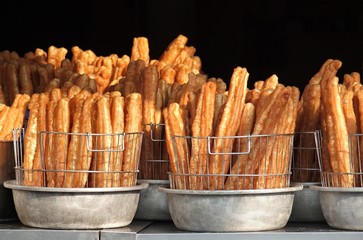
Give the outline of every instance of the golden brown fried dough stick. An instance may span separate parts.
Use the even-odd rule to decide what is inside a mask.
[[[178,171],[179,168],[176,156],[177,155],[176,150],[173,146],[172,137],[175,134],[171,131],[173,130],[172,124],[169,120],[168,113],[168,109],[166,106],[163,110],[163,115],[165,123],[165,142],[167,151],[169,155],[170,172],[174,174],[180,173]],[[185,189],[185,187],[182,180],[183,180],[180,176],[176,175],[175,174],[175,178],[171,178],[171,184],[173,188],[180,189]]]
[[[169,84],[171,85],[172,84],[175,82],[176,70],[172,67],[168,65],[164,67],[160,70],[160,79],[164,80]]]
[[[273,107],[280,95],[283,89],[285,92],[287,91],[282,84],[278,84],[274,91],[268,96],[268,100],[266,106],[261,111],[260,116],[257,116],[257,106],[256,111],[255,123],[253,129],[252,135],[268,134],[269,132],[273,131],[274,127],[273,127],[276,122],[276,120],[268,118]],[[249,154],[248,158],[253,164],[247,166],[245,172],[247,174],[254,174],[257,169],[259,165],[259,148],[264,149],[265,146],[262,143],[258,145],[259,137],[257,136],[250,139],[250,146],[255,150]],[[254,178],[247,178],[244,184],[245,188],[249,189],[253,188],[253,184]]]
[[[352,162],[353,166],[353,172],[360,172],[360,167],[358,151],[358,139],[356,135],[358,133],[357,124],[357,120],[354,112],[353,101],[354,92],[347,90],[341,98],[343,112],[347,128],[349,140],[350,150],[350,158]],[[353,184],[356,186],[361,186],[360,180],[357,174],[354,178],[355,183]]]
[[[21,94],[17,94],[14,99],[13,103],[10,108],[6,113],[7,114],[2,116],[3,119],[1,120],[2,124],[2,126],[0,134],[0,139],[1,141],[12,140],[12,131],[14,127],[14,124],[18,115],[21,113],[19,108],[18,110],[17,106],[20,98],[21,98]]]
[[[275,75],[273,75],[264,81],[264,82],[261,93],[259,95],[256,106],[256,117],[259,117],[261,113],[261,112],[267,104],[266,101],[268,101],[268,97],[274,90],[277,87],[278,83],[278,77]]]
[[[51,64],[56,68],[59,68],[61,65],[61,63],[65,58],[68,51],[67,49],[62,47],[60,48],[58,48],[54,46],[50,46],[48,49],[47,62]]]
[[[137,169],[139,161],[139,157],[137,154],[139,151],[139,146],[141,139],[139,136],[131,135],[131,133],[138,133],[142,131],[142,98],[141,94],[137,93],[132,93],[126,97],[125,102],[125,132],[127,135],[125,141],[125,147],[123,159],[123,164],[122,169],[125,173],[121,178],[121,186],[130,186],[134,185],[136,181],[135,176],[135,172]]]
[[[341,65],[340,61],[335,60],[328,65],[321,81],[322,93],[322,98],[324,106],[324,111],[326,116],[325,119],[328,135],[328,146],[330,162],[333,172],[338,173],[351,173],[351,168],[349,162],[349,155],[348,134],[341,103],[341,99],[338,90],[338,78],[334,76]],[[339,182],[338,185],[344,187],[353,187],[353,176],[344,175],[338,178]]]
[[[4,106],[0,113],[0,132],[4,126],[5,120],[6,122],[8,112],[10,108],[11,107],[7,106],[4,104],[2,104],[6,106]]]
[[[53,142],[52,153],[53,160],[54,164],[54,169],[57,170],[54,177],[55,187],[63,187],[66,166],[67,152],[69,137],[67,134],[55,134]],[[58,102],[54,110],[53,128],[55,132],[64,133],[70,133],[70,115],[69,98],[61,98]]]
[[[358,131],[359,133],[363,133],[363,95],[363,87],[358,88],[360,89],[356,92],[357,106],[358,114],[355,116],[358,116],[357,122],[359,126]],[[359,136],[359,140],[360,154],[360,166],[362,166],[363,161],[362,157],[363,149],[363,141],[362,143],[363,137],[361,136]]]
[[[230,136],[234,136],[238,129],[240,118],[243,108],[247,91],[247,82],[249,74],[246,68],[236,67],[233,72],[230,82],[230,87],[226,103],[222,113],[220,121],[217,128],[215,132],[216,137]],[[222,155],[218,154],[211,157],[209,163],[209,174],[223,174],[227,173],[230,162],[230,157],[225,154]],[[216,153],[227,152],[233,151],[232,150],[233,143],[231,139],[227,139],[217,138],[214,144],[212,152]],[[210,179],[211,189],[223,189],[225,177],[221,176],[222,177],[211,177]]]
[[[30,101],[29,106],[30,111],[27,128],[25,133],[24,140],[24,155],[23,166],[24,172],[23,185],[28,186],[34,186],[33,169],[35,155],[37,146],[38,128],[38,119],[39,103],[38,98],[39,100],[39,94],[33,94]]]
[[[106,97],[101,96],[95,103],[97,118],[96,129],[96,133],[100,134],[104,134],[106,135],[96,136],[96,146],[97,150],[102,150],[95,153],[96,159],[96,167],[97,171],[106,171],[103,173],[97,173],[96,178],[95,187],[111,187],[111,183],[109,177],[111,153],[110,151],[112,144],[112,138],[110,134],[112,134],[112,129],[110,108],[110,104]]]
[[[83,170],[81,171],[86,171],[90,170],[92,159],[92,152],[88,149],[92,147],[92,137],[87,137],[85,136],[81,138],[80,143],[79,152],[80,150],[80,159],[76,163],[76,169]],[[93,101],[92,96],[88,96],[85,100],[83,104],[81,117],[80,122],[80,132],[85,134],[86,133],[92,133],[91,120],[91,113],[93,105]],[[87,182],[88,176],[88,172],[81,172],[75,174],[75,179],[76,187],[85,187]],[[90,146],[87,150],[87,143]]]
[[[201,134],[201,124],[202,124],[201,120],[202,110],[203,100],[203,96],[205,92],[205,88],[203,86],[198,96],[197,103],[195,111],[195,115],[193,119],[191,130],[192,134],[191,147],[191,156],[189,160],[189,172],[191,175],[189,180],[190,182],[190,189],[192,190],[196,190],[197,188],[197,177],[193,175],[198,173],[197,172],[197,168],[201,161],[200,160],[201,157],[199,153],[200,153],[200,142],[203,141]]]
[[[202,96],[202,108],[201,115],[200,136],[202,137],[199,148],[200,148],[199,156],[200,156],[199,162],[197,166],[197,174],[201,174],[203,175],[207,174],[208,170],[209,156],[207,149],[207,141],[206,137],[212,136],[214,131],[213,126],[213,120],[215,104],[216,94],[216,90],[217,86],[215,82],[208,82],[203,86],[204,90],[204,94]],[[202,177],[197,177],[197,189],[203,189],[203,184],[207,184],[208,178]]]
[[[71,112],[72,124],[71,133],[77,133],[70,136],[70,141],[68,147],[66,166],[66,170],[71,172],[66,172],[63,187],[69,188],[71,187],[75,187],[78,185],[76,177],[76,173],[71,171],[79,170],[76,166],[77,161],[79,161],[81,156],[80,155],[81,151],[80,150],[80,143],[82,136],[78,135],[81,131],[81,125],[80,121],[82,113],[82,109],[84,100],[75,98],[71,101],[75,105],[71,108]]]
[[[160,62],[162,62],[166,63],[166,65],[174,66],[175,61],[182,50],[185,46],[188,40],[188,38],[182,35],[178,35],[168,46],[160,58]]]
[[[271,166],[278,166],[277,171],[272,169],[272,173],[281,174],[276,177],[275,185],[267,183],[271,187],[281,188],[288,187],[290,178],[288,174],[290,169],[291,163],[292,146],[290,141],[291,139],[285,135],[281,140],[281,144],[278,149],[279,151],[277,156],[279,157],[278,163]],[[291,98],[288,103],[287,109],[284,110],[287,115],[287,120],[280,119],[280,124],[279,122],[280,129],[277,129],[278,133],[287,134],[291,134],[295,133],[298,104],[299,104],[300,92],[297,87],[292,87],[292,94]],[[285,122],[288,127],[286,129],[284,126]],[[271,158],[277,160],[278,158],[274,158],[274,156]]]
[[[255,120],[255,106],[251,103],[246,103],[241,116],[241,120],[237,135],[238,136],[245,136],[245,138],[242,138],[237,141],[233,152],[245,152],[246,154],[237,155],[237,159],[234,163],[231,170],[230,174],[246,174],[246,170],[248,166],[252,164],[252,160],[248,161],[248,153],[249,151],[247,142],[251,140],[247,136],[251,134],[252,132]],[[226,184],[225,189],[229,190],[244,189],[246,188],[245,183],[245,177],[235,177],[229,176],[226,180]]]
[[[188,163],[189,149],[185,139],[184,138],[186,135],[186,128],[181,114],[181,110],[179,104],[175,103],[171,103],[168,107],[168,115],[167,113],[169,127],[171,136],[171,138],[175,138],[172,144],[173,151],[177,154],[175,155],[176,167],[176,172],[179,174],[189,174]],[[181,189],[189,189],[189,182],[187,177],[181,175],[180,179],[181,185]]]
[[[21,128],[23,127],[26,114],[30,100],[30,96],[26,94],[21,94],[21,95],[18,102],[16,107],[19,109],[18,114],[16,117],[14,124],[14,128]],[[11,133],[4,138],[7,140],[13,140],[13,134]]]
[[[111,153],[111,171],[117,171],[112,176],[112,187],[120,187],[120,181],[121,177],[120,173],[122,169],[123,158],[123,154],[122,147],[125,140],[121,135],[113,135],[112,140],[112,149],[117,151]],[[119,134],[124,133],[124,121],[125,123],[124,114],[124,98],[121,96],[114,96],[111,101],[111,116],[112,128],[113,134]]]
[[[49,98],[47,94],[43,93],[40,93],[38,101],[39,103],[37,130],[38,131],[37,136],[36,152],[35,153],[33,165],[33,170],[35,170],[33,174],[33,178],[35,186],[44,186],[45,184],[44,179],[45,181],[45,175],[43,171],[44,167],[42,160],[41,152],[41,148],[45,149],[44,148],[46,145],[44,134],[42,138],[39,133],[46,130],[46,106],[48,102]]]
[[[189,73],[192,72],[191,68],[188,66],[184,64],[179,64],[173,69],[176,69],[175,82],[176,82],[182,85],[187,83],[189,78],[188,77]]]
[[[148,66],[150,58],[149,55],[149,48],[148,39],[145,37],[138,37],[133,39],[133,43],[131,55],[131,60],[136,60],[140,59],[144,61]]]
[[[203,84],[201,91],[198,98],[198,103],[197,103],[195,116],[193,120],[192,127],[192,149],[190,163],[189,167],[190,169],[190,174],[207,174],[207,163],[209,159],[207,152],[207,137],[213,135],[213,120],[215,104],[216,92],[217,85],[215,81],[210,81]],[[190,179],[190,189],[203,189],[203,182],[208,180],[199,176],[197,177],[193,176]]]
[[[268,141],[256,142],[261,139],[256,138],[254,144],[254,154],[250,154],[251,159],[255,159],[254,164],[255,170],[258,175],[257,179],[254,182],[254,189],[262,189],[266,188],[266,175],[271,167],[272,162],[270,161],[269,156],[274,148],[274,141]],[[274,102],[271,109],[274,109],[268,113],[267,117],[262,129],[262,133],[267,134],[273,134],[278,133],[279,125],[278,126],[279,121],[282,117],[285,109],[291,97],[292,93],[291,87],[285,87],[280,91],[279,95]],[[286,128],[291,127],[285,123],[282,125]],[[287,113],[285,113],[284,120],[287,121]],[[256,158],[255,154],[260,155]]]

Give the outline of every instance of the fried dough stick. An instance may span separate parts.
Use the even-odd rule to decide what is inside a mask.
[[[124,107],[125,105],[123,96],[114,96],[111,101],[111,111],[112,129],[113,133],[112,142],[112,149],[115,151],[111,153],[111,171],[116,171],[112,176],[112,187],[119,187],[121,183],[121,176],[118,172],[122,172],[123,155],[123,151],[119,151],[122,149],[122,145],[125,139],[121,137],[122,136],[118,134],[124,133],[124,123],[125,125],[124,116]]]
[[[341,97],[342,107],[342,108],[347,128],[349,138],[350,152],[350,158],[353,165],[353,172],[360,172],[360,167],[358,151],[358,139],[356,135],[358,133],[357,124],[357,120],[354,111],[353,102],[353,98],[354,94],[353,91],[348,90],[347,89]],[[359,179],[359,175],[355,175],[354,178],[354,186],[361,186],[361,180]]]
[[[256,158],[250,158],[254,159],[255,171],[258,176],[254,184],[254,189],[263,189],[267,187],[267,179],[265,175],[270,174],[269,171],[273,163],[269,156],[274,149],[275,136],[269,136],[267,137],[257,137],[254,147],[254,152],[256,152]],[[272,106],[273,110],[269,112],[261,133],[268,134],[278,134],[279,126],[279,119],[284,118],[285,122],[288,118],[288,114],[283,114],[286,107],[290,99],[291,99],[292,91],[291,87],[284,87],[277,98],[274,102]],[[281,123],[286,128],[290,127],[286,122]]]
[[[164,117],[166,117],[166,133],[167,146],[169,154],[170,158],[171,171],[176,174],[177,186],[175,186],[179,189],[189,189],[189,182],[187,177],[183,176],[183,174],[188,174],[189,172],[188,160],[189,152],[189,147],[186,138],[185,140],[186,133],[185,126],[182,117],[180,107],[178,103],[171,103],[167,108],[166,113],[164,109]],[[170,154],[174,153],[173,158]]]
[[[96,187],[111,187],[111,182],[109,181],[109,177],[111,153],[110,151],[112,144],[112,139],[110,134],[112,134],[111,116],[110,109],[110,104],[106,97],[102,96],[95,102],[97,115],[96,133],[103,135],[96,137],[96,145],[97,150],[101,150],[100,152],[96,152],[96,169],[105,173],[97,173],[96,178]]]
[[[289,181],[289,168],[291,164],[292,149],[291,140],[290,136],[284,134],[292,134],[295,132],[297,112],[297,107],[299,102],[300,94],[299,89],[295,87],[291,87],[291,96],[288,102],[285,107],[276,127],[275,133],[279,134],[283,134],[283,135],[275,137],[274,141],[274,145],[270,156],[269,157],[270,162],[268,172],[271,176],[267,177],[266,188],[279,188],[288,187]]]
[[[125,147],[123,159],[122,172],[123,170],[124,174],[121,178],[121,186],[133,186],[136,182],[136,172],[139,164],[140,142],[143,139],[137,135],[133,135],[133,133],[140,133],[142,130],[142,99],[141,94],[137,93],[132,93],[126,97],[125,102],[125,130],[126,136],[124,145]]]
[[[299,104],[300,104],[299,114],[296,123],[296,131],[299,135],[299,140],[298,138],[294,145],[297,147],[306,148],[312,148],[316,147],[315,145],[314,134],[308,134],[308,132],[313,132],[320,129],[320,94],[321,96],[320,84],[308,84],[305,88],[301,99]],[[296,154],[294,160],[294,166],[299,169],[300,168],[304,169],[317,168],[317,160],[315,157],[315,151],[306,150],[302,150],[300,154]],[[300,171],[298,170],[294,172],[293,178],[297,181],[303,182],[307,182],[314,181],[313,176],[314,178],[313,172],[309,171]]]
[[[29,106],[30,112],[28,121],[28,125],[25,133],[24,140],[24,153],[23,168],[24,170],[23,185],[28,186],[34,186],[33,169],[34,161],[36,150],[37,145],[38,129],[37,124],[38,126],[38,119],[39,103],[38,98],[39,100],[39,94],[33,94],[30,101]]]
[[[335,75],[337,71],[341,66],[341,61],[335,60],[328,65],[321,81],[322,97],[323,110],[325,115],[326,135],[327,141],[331,168],[334,173],[343,173],[343,175],[334,180],[333,185],[344,187],[353,187],[353,175],[348,175],[351,171],[349,153],[348,132],[342,108],[341,99],[338,90],[338,79]]]
[[[266,101],[266,104],[262,110],[260,110],[260,114],[258,118],[257,114],[256,116],[255,122],[252,133],[253,137],[250,140],[250,146],[253,150],[248,156],[248,161],[252,163],[246,166],[245,174],[255,174],[255,172],[258,168],[260,163],[260,149],[264,149],[265,146],[263,141],[260,142],[258,135],[263,134],[267,134],[274,130],[274,124],[276,124],[276,120],[269,118],[270,112],[275,112],[273,105],[277,102],[276,99],[278,99],[280,95],[283,90],[287,91],[282,84],[278,84],[272,93],[268,97],[268,101]],[[253,184],[254,178],[252,177],[250,178],[246,178],[244,185],[246,189],[253,189]],[[266,132],[267,129],[270,132]],[[257,113],[257,108],[255,112]]]
[[[237,140],[237,144],[234,149],[234,152],[244,152],[247,154],[241,154],[237,155],[237,158],[233,165],[230,174],[246,174],[246,170],[248,166],[252,164],[252,160],[248,161],[248,151],[249,153],[248,145],[248,141],[250,141],[250,137],[246,137],[252,133],[252,132],[255,121],[255,106],[251,103],[246,103],[241,118],[241,122],[238,131],[237,136],[246,136]],[[245,177],[237,177],[229,176],[226,180],[225,190],[231,190],[242,189],[246,188],[245,183]]]
[[[59,132],[54,136],[52,151],[52,156],[54,164],[54,168],[57,172],[56,171],[54,177],[55,187],[63,187],[64,182],[66,165],[69,137],[66,133],[70,133],[70,117],[69,98],[61,98],[58,102],[56,108],[55,106],[54,115],[53,128],[55,132]]]
[[[87,149],[87,140],[90,147],[92,144],[92,137],[83,136],[85,137],[81,137],[80,144],[79,143],[80,158],[76,163],[76,168],[83,171],[75,174],[75,183],[76,183],[75,187],[85,187],[87,182],[88,176],[88,172],[87,172],[90,168],[92,160],[92,152]],[[91,120],[92,116],[91,115],[93,103],[93,99],[92,96],[88,96],[85,100],[82,107],[82,113],[80,119],[80,132],[84,134],[92,132]]]
[[[146,67],[145,67],[142,73],[143,97],[143,114],[144,134],[145,134],[144,138],[142,155],[143,155],[141,164],[140,165],[140,169],[143,179],[152,179],[153,171],[156,171],[157,169],[153,162],[148,162],[153,159],[153,150],[152,133],[151,124],[155,124],[155,117],[157,97],[159,81],[159,77],[158,72],[155,66],[151,65]]]
[[[214,135],[217,137],[230,136],[235,136],[239,126],[240,118],[243,110],[247,88],[247,82],[249,74],[246,68],[237,67],[235,68],[231,78],[228,96],[218,126]],[[217,175],[220,174],[226,174],[229,170],[230,161],[231,161],[229,154],[223,154],[223,153],[232,151],[233,142],[232,139],[217,138],[213,145],[212,151],[217,154],[210,157],[209,164],[209,173]],[[210,178],[210,189],[224,189],[225,176],[215,176]]]
[[[136,60],[140,59],[142,60],[148,65],[150,60],[149,53],[149,48],[148,39],[145,37],[138,37],[133,39],[133,43],[131,56],[131,60]]]
[[[209,161],[209,155],[207,151],[207,137],[212,136],[213,132],[213,120],[215,103],[216,93],[216,82],[210,81],[203,85],[199,97],[197,106],[196,115],[193,122],[192,129],[193,134],[192,145],[192,150],[190,162],[190,174],[197,174],[203,175],[207,174],[207,168]],[[199,190],[203,189],[203,184],[206,184],[207,178],[199,176],[191,176],[190,183],[190,188]]]
[[[44,167],[44,162],[43,164],[41,153],[41,149],[44,149],[45,145],[46,145],[45,138],[41,138],[40,133],[41,132],[46,130],[46,107],[49,100],[49,96],[45,93],[41,93],[38,100],[39,101],[38,120],[37,129],[38,133],[37,136],[37,145],[34,160],[33,166],[34,172],[34,180],[35,186],[44,186],[45,182],[45,175],[43,171]]]
[[[79,170],[76,165],[76,162],[80,160],[80,154],[81,152],[79,148],[80,142],[82,140],[82,136],[78,135],[81,131],[81,121],[80,123],[82,112],[82,108],[84,103],[84,99],[74,98],[70,101],[74,101],[74,106],[73,111],[74,111],[71,117],[72,119],[72,130],[71,128],[72,133],[77,133],[71,135],[70,140],[68,147],[66,166],[66,170],[70,172],[66,172],[65,178],[63,186],[67,188],[74,187],[78,186],[77,180],[76,173],[71,171]]]

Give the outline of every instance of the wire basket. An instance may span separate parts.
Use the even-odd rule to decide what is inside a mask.
[[[172,136],[172,142],[174,154],[171,160],[171,171],[169,175],[170,184],[170,188],[174,189],[197,190],[229,190],[260,189],[279,188],[288,187],[290,183],[291,167],[291,161],[293,149],[293,134],[271,134],[267,135],[256,135],[225,137],[188,137]]]
[[[165,124],[154,124],[144,124],[144,137],[142,146],[142,150],[140,158],[140,172],[138,176],[139,179],[148,180],[168,180],[169,163],[169,159],[168,154],[166,149],[165,132]]]
[[[25,153],[26,144],[36,144],[24,142],[24,129],[14,129],[14,143],[16,180],[18,184],[26,186],[53,187],[73,188],[116,187],[132,186],[136,185],[142,141],[143,132],[109,134],[54,132],[43,131],[39,133],[34,154]]]
[[[329,156],[328,148],[327,144],[322,144],[322,152],[320,160],[320,167],[321,181],[322,187],[363,187],[363,134],[350,134],[349,137],[349,154],[347,158],[345,163],[341,162],[338,163],[337,162],[337,160]],[[337,171],[338,166],[341,169],[342,164],[347,171]],[[332,166],[332,161],[335,161],[337,164],[334,166]]]
[[[296,132],[294,135],[294,143],[292,165],[292,170],[291,181],[296,182],[320,182],[320,176],[319,161],[321,150],[321,131],[317,130],[318,131],[304,132]]]

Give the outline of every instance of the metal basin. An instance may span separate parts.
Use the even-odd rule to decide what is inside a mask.
[[[292,211],[289,222],[321,222],[325,221],[322,211],[319,198],[319,192],[310,189],[310,186],[317,186],[321,184],[316,182],[315,183],[311,182],[305,182],[300,184],[304,185],[302,191],[297,191],[295,194]]]
[[[24,225],[41,228],[64,229],[93,229],[123,227],[129,225],[133,219],[136,211],[141,189],[147,188],[147,183],[143,183],[132,187],[104,188],[54,188],[21,186],[14,180],[10,180],[3,183],[6,188],[12,189],[16,211],[20,220]]]
[[[322,210],[324,216],[328,225],[334,228],[348,230],[363,230],[363,188],[347,188],[331,187],[311,186],[310,189],[319,192],[319,197]]]
[[[230,231],[257,231],[281,229],[286,225],[290,216],[295,192],[303,189],[303,184],[295,184],[287,188],[255,190],[223,190],[219,191],[199,190],[179,190],[160,187],[159,191],[166,193],[168,202],[169,210],[173,221],[176,227],[182,230],[195,231],[221,232]]]
[[[166,220],[170,222],[171,218],[168,206],[167,201],[166,193],[158,191],[158,187],[166,187],[170,186],[169,181],[165,180],[138,180],[138,183],[147,183],[149,188],[142,189],[140,195],[138,207],[135,215],[135,219],[140,220]]]
[[[15,179],[15,172],[14,168],[15,164],[14,149],[13,141],[0,141],[0,220],[1,222],[17,220],[17,216],[13,200],[12,191],[4,187],[4,182],[8,180]]]

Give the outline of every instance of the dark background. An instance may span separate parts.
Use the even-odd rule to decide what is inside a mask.
[[[70,51],[71,47],[77,45],[84,50],[90,49],[98,55],[108,55],[113,53],[130,55],[133,37],[143,36],[148,37],[151,59],[159,58],[170,42],[181,33],[189,38],[187,45],[197,47],[196,55],[201,57],[204,72],[211,77],[220,77],[228,82],[234,68],[238,66],[246,67],[250,73],[249,86],[258,80],[263,80],[276,73],[281,83],[302,88],[318,70],[325,60],[329,58],[340,59],[344,64],[338,74],[341,80],[343,74],[355,71],[362,74],[363,60],[363,5],[361,0],[280,0],[248,1],[244,0],[236,1],[227,0],[217,1],[195,0],[142,0],[112,1],[108,0],[72,1],[35,1],[3,0],[1,4],[1,15],[0,50],[9,50],[18,52],[21,56],[25,53],[40,48],[47,50],[49,46],[64,47]]]

